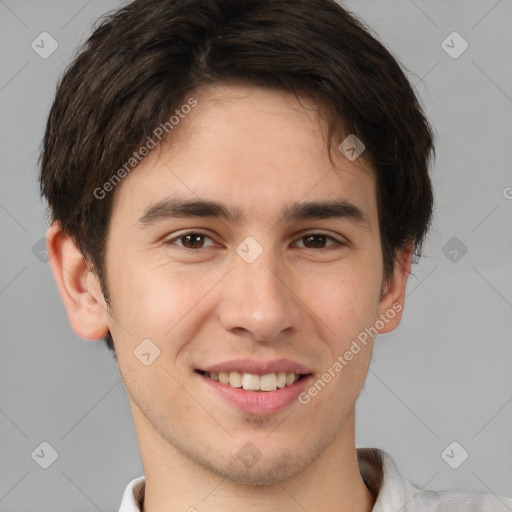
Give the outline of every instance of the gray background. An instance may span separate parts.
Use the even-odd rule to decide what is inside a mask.
[[[393,456],[403,476],[431,489],[468,488],[512,496],[512,228],[512,170],[512,29],[512,4],[511,0],[451,1],[350,1],[345,4],[369,23],[379,37],[405,65],[437,134],[437,158],[432,172],[437,202],[434,226],[422,260],[409,281],[404,321],[396,331],[377,339],[373,363],[357,407],[357,446],[378,446]],[[0,214],[1,252],[0,279],[0,511],[117,511],[127,481],[143,473],[127,400],[114,360],[102,342],[83,341],[72,332],[49,266],[37,256],[37,247],[47,228],[38,194],[36,160],[56,82],[79,42],[88,36],[92,20],[121,2],[92,0],[30,1],[0,0],[0,139],[1,165]],[[53,54],[44,60],[30,46],[43,30],[49,32],[59,45]],[[30,456],[44,440],[58,452],[58,459],[45,471]],[[440,44],[455,30],[470,44],[467,50],[454,60]],[[460,463],[464,449],[470,457],[455,470],[445,462]],[[442,453],[453,440],[459,443],[447,459]],[[447,40],[453,52],[461,48],[461,40]]]

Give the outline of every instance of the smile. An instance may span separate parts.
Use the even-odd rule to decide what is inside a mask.
[[[282,372],[276,373],[270,373],[263,375],[258,375],[250,373],[234,371],[228,372],[207,372],[198,370],[198,372],[213,380],[234,388],[241,388],[247,391],[258,391],[267,392],[274,391],[279,388],[290,386],[304,376],[299,374]]]

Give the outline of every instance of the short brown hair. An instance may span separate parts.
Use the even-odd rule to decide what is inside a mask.
[[[432,130],[404,73],[395,59],[358,18],[332,0],[136,0],[103,17],[61,79],[48,119],[41,152],[40,193],[47,199],[51,222],[58,221],[75,242],[100,279],[108,303],[108,286],[103,264],[112,206],[113,192],[99,200],[94,191],[103,186],[146,140],[183,103],[193,90],[213,83],[237,83],[276,88],[309,98],[326,111],[330,122],[328,144],[330,150],[332,134],[355,134],[365,145],[365,155],[376,172],[378,209],[385,279],[392,274],[397,250],[412,242],[415,257],[419,257],[424,239],[431,221],[433,200],[428,168],[434,153]],[[105,339],[110,349],[114,348],[110,332]]]

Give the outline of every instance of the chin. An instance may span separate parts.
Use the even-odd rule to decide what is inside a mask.
[[[212,468],[219,476],[233,483],[254,487],[258,487],[271,486],[289,479],[303,471],[310,461],[302,456],[295,454],[293,457],[288,451],[268,457],[262,454],[260,459],[251,464],[244,465],[236,455],[233,460],[220,467]]]
[[[234,452],[227,458],[219,458],[215,461],[211,459],[205,461],[204,452],[200,454],[196,453],[196,459],[205,469],[234,484],[258,487],[277,485],[298,475],[305,471],[316,459],[320,457],[331,442],[328,435],[309,446],[305,446],[304,442],[299,440],[294,446],[284,447],[267,442],[254,439],[254,443],[248,442]]]

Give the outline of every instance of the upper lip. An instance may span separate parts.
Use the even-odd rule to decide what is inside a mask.
[[[257,375],[263,375],[273,373],[294,373],[300,375],[310,374],[311,370],[299,363],[288,359],[277,359],[266,361],[259,361],[252,359],[235,359],[207,366],[203,368],[198,369],[205,372],[215,372],[215,373],[236,371],[242,373],[249,373]]]

